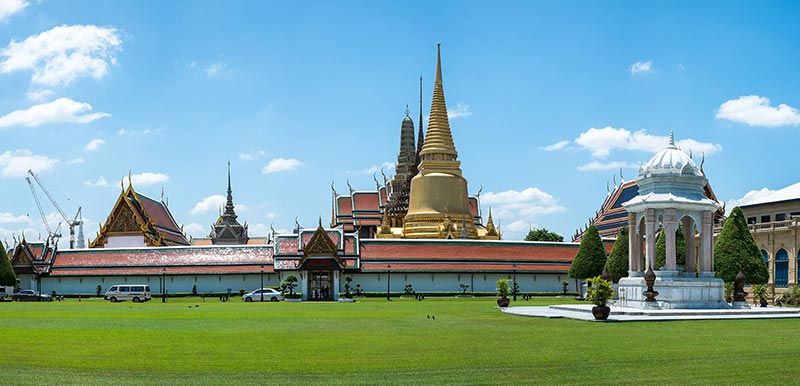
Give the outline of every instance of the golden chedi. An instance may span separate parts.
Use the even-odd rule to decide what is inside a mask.
[[[478,232],[469,208],[467,182],[462,175],[449,124],[442,83],[440,48],[438,46],[435,82],[428,127],[420,155],[419,172],[411,181],[408,211],[403,224],[403,236],[407,238],[440,238],[451,237],[455,233],[471,239],[478,239]]]

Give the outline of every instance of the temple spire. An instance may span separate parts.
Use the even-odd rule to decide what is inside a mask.
[[[441,44],[437,43],[437,58],[435,82],[430,114],[426,136],[420,155],[423,162],[427,160],[436,161],[456,161],[457,157],[457,152],[455,148],[449,123],[443,88],[440,45]]]
[[[669,147],[676,147],[674,139],[674,134],[673,130],[670,130],[670,136],[669,143]]]
[[[419,129],[417,139],[416,155],[415,170],[418,168],[420,160],[420,153],[422,149],[424,142],[423,119],[423,78],[420,74],[420,88],[419,111]]]
[[[227,196],[225,208],[225,215],[231,215],[235,216],[233,200],[232,196],[231,181],[230,161],[228,159],[227,182]]]

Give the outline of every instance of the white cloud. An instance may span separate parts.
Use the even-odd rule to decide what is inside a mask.
[[[206,233],[206,228],[205,228],[199,224],[195,223],[189,223],[191,224],[184,225],[183,229],[185,234],[193,237],[204,237],[209,233]]]
[[[203,199],[194,206],[190,211],[191,214],[196,214],[205,213],[211,211],[218,211],[220,207],[224,206],[226,202],[226,197],[221,195],[213,195]]]
[[[640,130],[633,133],[623,128],[606,127],[601,129],[591,128],[585,132],[580,134],[574,143],[592,152],[592,156],[598,158],[607,157],[611,151],[616,149],[645,151],[655,153],[665,148],[669,143],[669,136],[658,136],[647,134],[645,130]],[[691,151],[697,153],[711,154],[722,150],[722,146],[718,144],[700,142],[692,139],[678,140],[676,145],[685,151]]]
[[[0,212],[0,224],[19,223],[28,223],[29,219],[27,215],[19,215],[17,216],[11,213],[5,212]]]
[[[21,0],[2,0],[0,3],[0,23],[6,22],[10,17],[16,13],[21,11],[29,5],[29,2]]]
[[[99,150],[102,145],[106,142],[102,139],[93,139],[88,143],[86,144],[84,149],[87,151],[95,151]]]
[[[80,164],[85,163],[85,159],[81,157],[79,157],[66,161],[65,163],[68,165]]]
[[[84,184],[85,186],[94,187],[106,187],[110,186],[110,185],[104,176],[100,176],[96,181],[85,181]]]
[[[58,159],[52,159],[46,156],[33,154],[30,150],[24,149],[19,149],[13,152],[8,150],[0,155],[0,168],[2,168],[1,174],[5,177],[18,177],[25,176],[29,169],[37,173],[41,173],[55,167],[58,163]]]
[[[470,106],[462,102],[458,102],[454,109],[448,109],[448,118],[453,119],[472,115],[472,110],[471,112]]]
[[[254,151],[247,153],[240,153],[239,156],[240,159],[248,161],[254,160],[266,155],[266,151],[262,150],[257,150],[259,151]]]
[[[529,187],[521,191],[511,190],[496,193],[488,192],[481,195],[481,202],[490,206],[495,224],[500,224],[502,220],[511,221],[500,229],[505,233],[510,232],[517,233],[527,231],[529,226],[536,223],[538,218],[544,215],[563,213],[567,209],[559,204],[555,197],[535,187]],[[516,234],[512,237],[505,237],[509,239],[521,239],[523,235]],[[489,216],[485,211],[484,216]]]
[[[280,217],[280,215],[276,213],[272,212],[268,212],[265,216],[266,219],[276,219]]]
[[[149,129],[135,130],[131,130],[123,128],[121,128],[116,132],[119,136],[134,135],[147,135],[154,134],[160,132],[161,129]]]
[[[210,76],[212,76],[212,77],[217,75],[225,69],[225,64],[221,62],[215,62],[205,68],[205,72]]]
[[[752,190],[746,193],[743,197],[736,199],[731,199],[727,200],[725,206],[727,214],[735,207],[750,204],[748,203],[754,202],[775,192],[775,191],[765,187],[759,190]]]
[[[0,128],[15,126],[19,126],[34,127],[46,124],[71,123],[85,124],[104,117],[109,117],[111,114],[103,113],[89,113],[92,109],[91,104],[78,102],[63,97],[54,101],[33,106],[25,110],[16,110],[4,116],[0,117]]]
[[[544,150],[549,152],[550,151],[555,151],[563,149],[569,144],[569,140],[564,140],[551,145],[546,146],[542,148]]]
[[[274,158],[263,168],[262,172],[265,174],[269,174],[284,171],[289,171],[294,170],[303,165],[301,161],[291,158],[287,159],[283,158]]]
[[[776,107],[770,106],[770,99],[756,95],[750,95],[748,96],[742,96],[737,99],[727,101],[721,104],[719,109],[716,115],[716,119],[723,119],[735,122],[747,124],[751,126],[763,126],[767,127],[790,126],[797,126],[800,122],[800,111],[792,107],[785,104],[780,104]]]
[[[652,64],[652,61],[640,62],[638,61],[630,66],[630,71],[631,75],[644,74],[652,73],[654,72]]]
[[[248,225],[248,233],[250,237],[263,237],[269,235],[271,232],[268,226],[262,223]]]
[[[36,90],[31,90],[26,93],[26,97],[33,102],[40,103],[45,101],[56,93],[52,90],[48,89],[38,89]]]
[[[589,163],[578,167],[577,166],[577,170],[582,171],[593,171],[612,170],[616,170],[620,168],[637,168],[637,165],[626,162],[616,161],[604,163],[596,161],[593,161]]]
[[[168,174],[159,173],[145,172],[146,173],[135,174],[131,176],[131,180],[135,186],[147,186],[162,183],[168,182],[169,178]]]
[[[371,175],[379,172],[383,169],[384,170],[392,170],[395,168],[395,164],[391,162],[383,162],[380,166],[376,166],[374,165],[366,169],[361,170],[360,173],[363,174]]]
[[[91,25],[76,25],[70,26],[62,25],[36,35],[31,36],[20,42],[12,40],[6,48],[0,49],[0,72],[5,73],[26,70],[33,70],[32,83],[53,87],[67,86],[75,80],[82,77],[103,78],[109,71],[109,64],[116,64],[116,54],[121,48],[121,39],[116,29]]]

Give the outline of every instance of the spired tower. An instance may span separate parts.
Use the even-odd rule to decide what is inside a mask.
[[[390,183],[391,193],[386,210],[388,215],[388,219],[391,227],[401,227],[408,210],[409,200],[409,188],[411,179],[417,173],[416,162],[417,153],[415,145],[414,123],[409,115],[408,109],[406,109],[406,114],[401,126],[400,150],[397,159],[396,173]]]
[[[224,211],[212,227],[212,232],[208,235],[214,245],[238,245],[247,244],[248,240],[247,229],[247,224],[241,225],[237,220],[237,215],[235,214],[231,188],[230,171],[230,162],[228,162],[228,177],[227,198]]]
[[[403,235],[407,238],[445,238],[466,233],[468,239],[478,239],[478,233],[470,211],[466,180],[462,175],[449,124],[443,89],[441,67],[440,44],[437,44],[437,59],[435,81],[428,126],[423,145],[419,153],[420,162],[418,166],[419,172],[411,181],[408,211],[403,224]],[[464,227],[467,232],[461,232]]]

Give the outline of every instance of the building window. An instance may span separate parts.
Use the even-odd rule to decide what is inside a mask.
[[[767,223],[771,222],[771,216],[769,215],[764,215],[762,216],[761,217],[761,223]]]
[[[775,286],[778,287],[784,288],[788,287],[788,252],[784,249],[779,249],[775,256]]]
[[[784,213],[780,213],[775,215],[775,221],[785,221],[786,217]]]
[[[747,220],[747,224],[755,224],[756,222],[756,217],[748,217]]]

